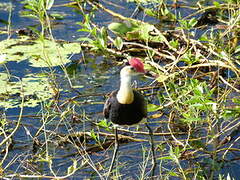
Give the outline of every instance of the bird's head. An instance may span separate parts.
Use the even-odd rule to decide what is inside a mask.
[[[123,68],[122,69],[120,73],[121,79],[120,88],[117,94],[117,99],[119,103],[124,104],[131,104],[134,100],[134,96],[133,91],[131,86],[131,82],[132,76],[138,75],[139,74],[143,74],[145,73],[144,66],[140,59],[138,58],[133,58],[128,61],[128,65]]]
[[[130,65],[125,66],[121,71],[121,76],[132,76],[145,73],[144,66],[142,62],[139,58],[134,58],[130,59],[128,63]]]

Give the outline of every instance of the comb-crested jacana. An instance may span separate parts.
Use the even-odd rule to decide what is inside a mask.
[[[120,73],[120,88],[112,92],[109,97],[106,101],[104,105],[103,113],[105,118],[111,120],[114,124],[121,125],[131,125],[139,123],[143,118],[147,118],[147,103],[143,95],[137,91],[132,88],[131,83],[132,77],[136,75],[145,73],[144,66],[139,58],[133,58],[129,60],[129,65],[123,67]],[[111,164],[108,173],[108,177],[112,170],[118,149],[119,146],[118,141],[117,127],[114,125],[115,137],[115,147]],[[146,124],[150,134],[152,148],[153,162],[152,173],[154,173],[155,165],[155,159],[153,143],[152,134],[151,128]]]
[[[147,117],[147,104],[144,98],[144,96],[137,91],[133,89],[131,85],[131,81],[132,77],[138,74],[144,73],[145,71],[143,65],[143,63],[137,58],[133,58],[129,60],[129,65],[124,67],[121,71],[120,74],[120,86],[119,90],[116,90],[111,93],[104,106],[104,111],[103,109],[104,116],[115,124],[122,125],[132,125],[140,122],[142,119]]]

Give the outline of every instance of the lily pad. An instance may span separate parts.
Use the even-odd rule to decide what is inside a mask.
[[[51,98],[54,94],[54,92],[48,80],[48,77],[35,74],[30,74],[20,80],[13,82],[9,82],[8,79],[8,75],[4,73],[0,73],[0,107],[5,107],[6,109],[11,108],[15,108],[20,106],[22,101],[22,98],[24,98],[24,107],[35,107],[40,104],[39,103],[47,100]]]
[[[6,54],[7,56],[7,60],[10,61],[20,61],[28,59],[31,64],[31,66],[36,67],[49,67],[63,65],[71,61],[70,60],[67,55],[74,53],[78,53],[81,51],[81,47],[79,43],[68,43],[60,44],[53,41],[47,40],[30,40],[25,37],[24,38],[18,39],[12,39],[4,40],[0,42],[0,47],[1,53]]]

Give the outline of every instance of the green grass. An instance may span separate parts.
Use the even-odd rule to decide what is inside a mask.
[[[108,64],[121,65],[117,59],[127,59],[134,56],[142,58],[146,69],[155,77],[148,80],[149,84],[141,88],[149,102],[149,124],[154,130],[154,144],[156,153],[157,165],[154,178],[163,179],[170,179],[174,177],[181,179],[234,179],[234,174],[229,173],[223,174],[221,170],[238,163],[240,115],[240,80],[240,53],[239,37],[240,18],[239,1],[232,1],[214,2],[210,5],[203,1],[190,5],[169,4],[161,0],[149,1],[145,0],[133,1],[140,12],[144,13],[144,18],[139,19],[135,16],[125,17],[124,10],[120,14],[112,8],[119,5],[92,1],[81,1],[77,0],[56,6],[54,1],[33,0],[35,1],[24,1],[25,9],[21,12],[23,16],[36,19],[39,24],[40,29],[31,27],[34,36],[29,35],[24,37],[11,38],[11,12],[10,10],[6,29],[0,30],[9,36],[0,42],[0,60],[3,71],[0,77],[0,104],[2,108],[0,123],[1,150],[0,171],[1,178],[53,178],[57,179],[79,177],[105,179],[107,175],[111,160],[114,141],[113,126],[100,115],[93,119],[95,113],[87,111],[87,105],[94,107],[104,104],[102,97],[110,92],[101,93],[89,92],[84,94],[80,91],[85,88],[81,78],[89,75],[75,69],[74,73],[70,73],[69,63],[72,55],[82,53],[84,63],[76,66],[92,66],[93,72],[105,69],[102,64],[95,65],[88,56],[103,56]],[[147,130],[143,123],[135,127],[125,127],[119,128],[120,152],[117,156],[111,179],[125,179],[129,178],[144,179],[151,177],[150,169],[152,161]],[[79,32],[83,32],[87,35],[73,43],[62,40],[55,39],[52,32],[55,20],[51,14],[51,8],[58,8],[61,13],[61,7],[68,7],[74,10],[84,20],[75,23],[79,25]],[[46,67],[41,73],[36,74],[30,73],[22,79],[13,75],[7,65],[7,61],[21,61],[27,59],[31,64],[31,68]],[[99,11],[113,17],[113,22],[109,22],[108,26],[96,23],[94,19]],[[94,74],[102,86],[110,76],[102,73]],[[16,117],[8,114],[7,110],[18,106],[19,113]],[[25,107],[40,107],[38,112],[25,113]],[[193,10],[191,14],[184,16],[178,8]],[[61,77],[53,68],[57,66],[61,68]],[[154,19],[156,23],[144,21],[149,16]],[[16,149],[22,152],[17,156],[12,156]],[[24,137],[24,141],[18,138],[19,132]],[[88,81],[93,84],[98,87],[97,81]],[[38,126],[28,120],[37,121]],[[200,30],[201,36],[196,35]]]

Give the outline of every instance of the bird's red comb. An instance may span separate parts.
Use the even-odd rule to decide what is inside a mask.
[[[137,72],[145,73],[144,66],[144,65],[140,59],[138,58],[132,58],[129,60],[129,64],[136,69]]]

